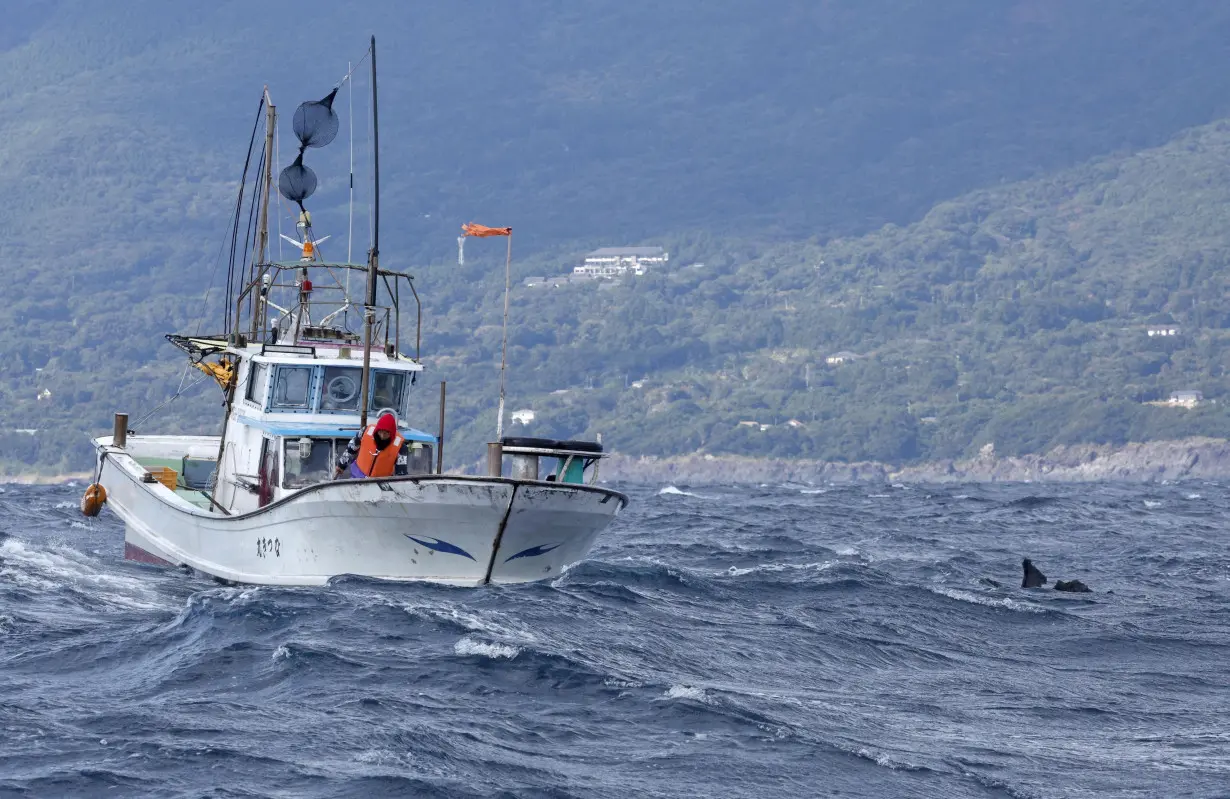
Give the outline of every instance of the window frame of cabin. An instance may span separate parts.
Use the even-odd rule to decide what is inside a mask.
[[[279,412],[288,412],[311,413],[315,404],[316,368],[310,365],[286,364],[277,364],[272,373],[272,385],[273,389],[270,393],[268,404],[270,411]],[[306,373],[306,386],[304,390],[304,402],[295,404],[289,403],[280,403],[277,399],[277,392],[284,377],[295,371],[301,371]]]
[[[270,365],[262,362],[251,361],[248,369],[247,384],[245,390],[245,400],[261,407],[265,407],[267,389],[269,385]]]

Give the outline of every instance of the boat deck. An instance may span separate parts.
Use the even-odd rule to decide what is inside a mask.
[[[181,471],[183,464],[181,459],[172,458],[136,457],[137,462],[147,470],[169,469],[175,472],[177,477],[175,493],[185,500],[205,510],[210,510],[210,503],[207,493],[201,490],[190,488],[184,484],[184,477]]]

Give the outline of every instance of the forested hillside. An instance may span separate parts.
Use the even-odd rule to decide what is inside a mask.
[[[457,225],[470,219],[515,227],[519,276],[564,271],[590,246],[656,242],[672,251],[671,269],[600,292],[582,287],[515,295],[512,400],[539,412],[538,432],[602,432],[612,446],[628,452],[735,451],[832,458],[918,459],[982,446],[1027,452],[1050,443],[1225,431],[1219,405],[1184,413],[1140,404],[1182,387],[1222,396],[1222,365],[1226,133],[1218,126],[1180,132],[1225,116],[1230,78],[1222,68],[1230,6],[1199,0],[1176,10],[1145,2],[721,2],[655,4],[646,0],[406,6],[382,0],[357,10],[324,3],[213,4],[190,15],[151,0],[107,6],[66,0],[12,5],[0,46],[0,262],[8,277],[0,318],[0,457],[6,470],[79,468],[85,462],[84,431],[106,427],[111,410],[150,410],[178,387],[183,363],[159,335],[215,321],[220,250],[262,82],[284,112],[327,92],[362,53],[369,31],[380,35],[385,264],[415,272],[428,303],[425,346],[431,378],[451,380],[458,461],[470,459],[495,425],[488,404],[498,359],[500,260],[477,246],[464,269],[451,262]],[[313,162],[323,181],[313,205],[320,233],[345,231],[345,136]],[[169,406],[168,427],[200,428],[218,399],[206,388]],[[1142,324],[1171,317],[1184,334],[1163,344],[1143,336]],[[361,172],[368,153],[360,76],[355,140]],[[864,357],[832,369],[823,358],[842,349]]]

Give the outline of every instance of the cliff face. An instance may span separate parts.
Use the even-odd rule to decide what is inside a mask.
[[[890,481],[923,483],[1041,481],[1070,482],[1103,481],[1159,482],[1186,479],[1215,479],[1230,476],[1230,442],[1225,439],[1195,438],[1186,440],[1135,443],[1122,446],[1086,445],[1058,447],[1041,456],[997,457],[989,447],[976,458],[965,460],[946,460],[904,467],[872,462],[852,464],[694,454],[662,458],[612,455],[602,463],[602,479],[636,482],[702,484],[780,482],[821,483],[825,482]]]

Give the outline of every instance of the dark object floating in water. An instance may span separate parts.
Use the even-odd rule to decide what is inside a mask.
[[[1036,568],[1027,557],[1022,563],[1024,575],[1023,575],[1022,588],[1033,588],[1040,587],[1047,583],[1048,579],[1040,570]]]
[[[1031,560],[1027,558],[1022,561],[1023,573],[1022,588],[1037,588],[1046,584],[1049,580],[1038,568],[1034,566]],[[1057,580],[1054,585],[1054,589],[1058,591],[1080,593],[1091,593],[1092,589],[1079,580]]]
[[[979,580],[985,585],[991,587],[998,588],[1002,587],[1002,584],[995,580],[987,577],[983,577]]]

